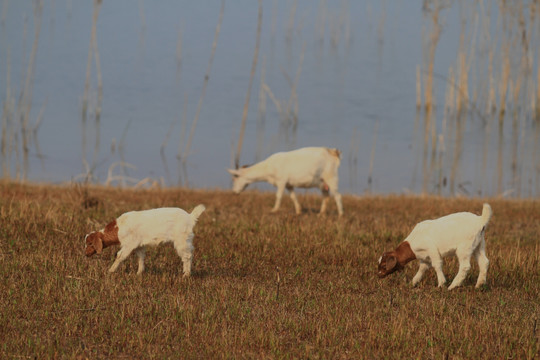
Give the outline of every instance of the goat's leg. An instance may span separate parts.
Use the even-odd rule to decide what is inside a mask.
[[[302,214],[301,213],[301,206],[298,201],[296,195],[292,186],[288,186],[287,188],[289,191],[291,200],[293,201],[295,209],[295,213],[298,215]]]
[[[187,236],[187,239],[183,239],[179,241],[175,241],[174,246],[177,252],[178,256],[182,259],[183,267],[183,277],[189,277],[191,273],[192,258],[193,250],[192,241],[194,234],[192,233]]]
[[[446,279],[443,272],[443,264],[442,259],[438,258],[434,258],[436,259],[432,259],[432,265],[436,272],[438,281],[438,287],[442,287],[446,282]]]
[[[485,253],[485,241],[484,238],[476,250],[474,254],[479,266],[479,274],[475,288],[478,288],[486,283],[487,272],[489,264],[489,261]]]
[[[325,195],[324,192],[327,191],[334,199],[335,200],[339,216],[342,216],[343,214],[342,197],[338,190],[338,186],[337,177],[336,179],[332,178],[331,180],[327,181],[323,179],[324,182],[323,187],[323,196]],[[324,203],[325,199],[323,199],[323,204],[321,207],[321,213],[323,213],[323,205],[325,210],[326,204]]]
[[[324,189],[321,189],[323,197],[320,210],[319,215],[322,215],[326,213],[327,206],[329,199],[329,192],[327,189],[323,188]]]
[[[138,257],[138,268],[137,275],[141,275],[145,268],[144,264],[145,252],[145,248],[142,247],[138,249],[137,248],[136,253]]]
[[[121,262],[125,260],[131,253],[134,249],[123,247],[118,252],[116,256],[116,259],[113,264],[109,269],[110,274],[111,273],[116,271]]]
[[[421,280],[422,279],[425,272],[429,269],[430,265],[427,263],[423,261],[420,261],[418,272],[416,274],[413,278],[412,281],[412,286],[416,286]]]
[[[281,202],[282,197],[285,189],[285,184],[278,184],[277,186],[276,199],[275,204],[271,211],[272,212],[276,212],[280,208]]]
[[[343,214],[342,197],[340,193],[336,191],[333,191],[333,196],[337,206],[338,211],[338,215],[340,216],[344,215]]]
[[[458,258],[459,260],[459,270],[457,274],[448,288],[448,290],[452,290],[456,287],[460,286],[467,275],[471,267],[470,262],[470,255],[466,256],[462,256]]]

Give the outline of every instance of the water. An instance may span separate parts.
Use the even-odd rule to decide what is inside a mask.
[[[88,119],[83,130],[81,116],[92,23],[93,1],[44,1],[32,94],[30,124],[34,124],[43,107],[43,118],[37,134],[43,159],[33,142],[30,147],[29,179],[34,181],[61,182],[82,179],[87,170],[83,163],[91,167],[94,181],[107,182],[111,165],[122,161],[134,166],[123,173],[117,165],[111,175],[128,175],[127,186],[147,177],[166,185],[182,184],[198,188],[229,188],[231,179],[225,169],[232,166],[232,150],[236,149],[255,45],[258,3],[246,0],[226,2],[215,54],[192,145],[183,170],[176,159],[179,147],[184,150],[202,92],[221,4],[216,1],[103,1],[97,23],[97,41],[103,86],[102,110],[98,128],[95,119],[98,95],[96,63],[92,61]],[[306,146],[337,147],[343,151],[339,188],[344,193],[362,194],[367,191],[378,193],[438,192],[433,176],[423,185],[422,148],[424,113],[420,118],[418,135],[414,133],[416,114],[416,66],[423,66],[422,28],[430,25],[420,1],[284,1],[264,0],[261,45],[248,113],[246,132],[240,159],[242,164],[252,163],[275,152]],[[3,1],[0,43],[0,99],[6,100],[8,61],[10,62],[11,89],[16,101],[22,89],[35,32],[34,1]],[[486,172],[481,174],[482,148],[480,141],[485,128],[480,119],[468,117],[465,127],[462,156],[456,181],[462,186],[451,193],[494,195],[516,187],[515,177],[504,175],[502,190],[496,187],[496,140],[491,140]],[[454,3],[442,12],[443,27],[434,62],[434,73],[447,77],[449,67],[455,65],[459,46],[461,3]],[[538,196],[538,159],[532,155],[537,144],[527,134],[534,134],[534,123],[529,117],[521,122],[518,138],[526,140],[521,148],[520,181],[523,196]],[[283,107],[287,109],[291,94],[291,86],[301,65],[297,87],[298,125],[296,131],[280,124],[281,116],[272,100],[267,96],[263,132],[258,121],[259,94],[263,61],[265,65],[265,83]],[[440,133],[447,80],[435,78],[436,122]],[[12,178],[23,171],[22,156],[13,150],[8,160]],[[511,128],[507,120],[504,133],[505,155],[511,150]],[[492,33],[496,34],[497,5],[492,5]],[[443,171],[449,176],[452,161],[449,157],[443,164]],[[510,174],[511,160],[505,160],[504,174]],[[160,148],[170,130],[168,141],[161,157]],[[493,125],[489,139],[496,137],[497,129]],[[452,141],[448,133],[446,148],[452,149]],[[374,152],[370,184],[370,164],[373,148]],[[181,62],[177,54],[180,40]],[[536,52],[532,57],[536,71]],[[18,148],[22,136],[18,129]]]

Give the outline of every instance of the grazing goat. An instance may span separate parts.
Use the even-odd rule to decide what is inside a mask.
[[[87,234],[85,238],[86,247],[85,251],[86,257],[101,253],[103,249],[109,246],[119,244],[120,248],[112,265],[108,272],[115,272],[122,261],[124,261],[134,250],[138,256],[138,276],[144,271],[145,246],[150,245],[154,246],[164,242],[172,242],[183,263],[183,277],[190,276],[193,248],[192,240],[194,236],[193,229],[200,215],[205,209],[204,205],[197,205],[190,214],[179,208],[162,208],[140,211],[134,211],[125,213],[108,224],[104,229]]]
[[[398,270],[402,270],[407,263],[418,258],[420,263],[418,271],[411,282],[414,287],[422,278],[427,269],[431,266],[435,269],[438,281],[438,286],[442,287],[446,281],[442,268],[443,258],[455,254],[459,262],[459,271],[448,289],[450,290],[461,285],[471,267],[470,259],[473,254],[478,262],[479,274],[476,285],[476,289],[485,283],[488,269],[489,261],[485,253],[485,240],[484,235],[486,227],[492,215],[492,209],[486,202],[483,206],[482,215],[478,216],[469,212],[454,213],[434,220],[426,220],[416,225],[408,237],[393,251],[385,252],[379,260],[378,275],[382,278]]]
[[[294,191],[295,187],[309,188],[316,187],[322,190],[323,198],[320,214],[324,214],[329,200],[329,195],[333,195],[340,217],[343,213],[341,196],[338,190],[338,170],[341,155],[340,150],[323,147],[307,147],[292,151],[275,153],[264,160],[251,166],[234,170],[228,169],[229,173],[233,175],[233,189],[234,193],[240,193],[250,184],[254,182],[265,181],[277,187],[276,200],[272,212],[276,212],[280,206],[283,193],[285,189],[289,190],[291,198],[294,204],[296,214],[301,214],[301,208]]]

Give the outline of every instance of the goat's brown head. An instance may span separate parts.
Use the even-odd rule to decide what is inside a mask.
[[[85,250],[85,255],[87,256],[91,256],[97,253],[97,254],[101,254],[103,249],[103,234],[97,230],[86,235],[85,240],[86,247]]]
[[[378,270],[377,274],[381,279],[392,273],[396,271],[399,271],[403,269],[403,267],[398,261],[396,254],[392,251],[393,252],[387,252],[383,253],[383,254],[379,260],[378,266]]]

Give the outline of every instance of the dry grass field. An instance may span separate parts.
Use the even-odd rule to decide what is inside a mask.
[[[437,288],[433,269],[416,288],[409,285],[418,265],[413,261],[404,271],[382,280],[376,277],[377,260],[383,250],[395,247],[419,221],[458,211],[480,212],[484,199],[389,196],[344,197],[345,215],[339,219],[333,202],[326,217],[317,217],[321,197],[311,192],[300,196],[304,214],[295,217],[291,200],[285,198],[280,213],[270,215],[274,194],[250,191],[238,196],[225,191],[167,190],[123,190],[101,187],[17,185],[3,182],[0,186],[0,358],[161,358],[190,359],[242,358],[259,359],[302,358],[319,359],[487,359],[500,358],[531,359],[540,357],[540,201],[488,199],[494,211],[486,236],[490,266],[487,286],[474,290],[478,267],[472,261],[472,270],[461,288],[451,291]],[[189,211],[200,202],[208,206],[195,228],[193,277],[182,279],[182,263],[170,244],[148,250],[145,273],[138,278],[136,255],[130,256],[113,275],[107,272],[118,248],[106,248],[101,256],[85,258],[83,246],[84,234],[98,229],[125,211],[175,205]],[[457,260],[446,261],[444,270],[449,282],[457,272]]]

